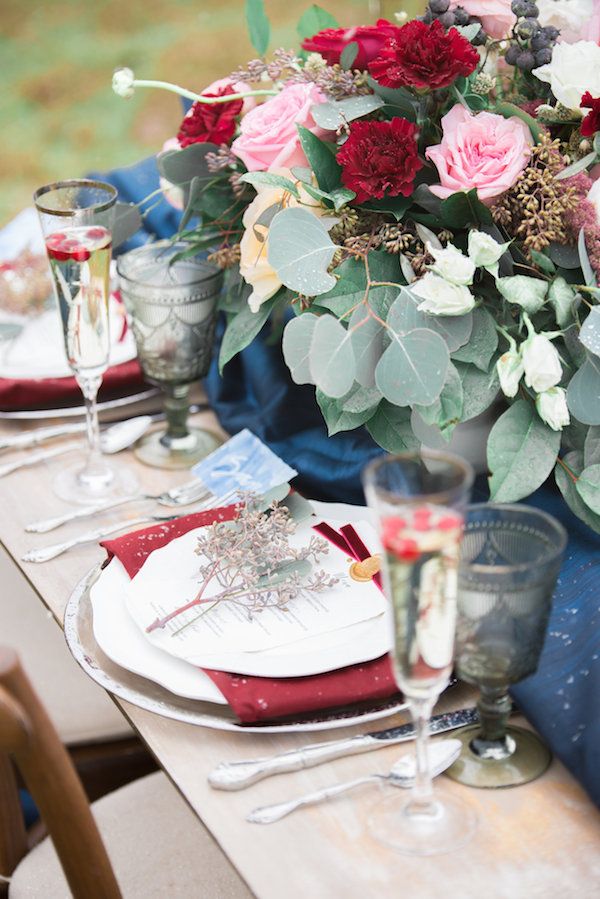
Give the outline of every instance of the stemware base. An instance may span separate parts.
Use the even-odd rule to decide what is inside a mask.
[[[455,763],[445,772],[447,776],[463,784],[479,788],[498,788],[522,785],[544,774],[552,759],[551,752],[535,733],[513,725],[506,727],[506,741],[512,749],[511,754],[504,758],[482,757],[476,754],[471,747],[472,740],[480,733],[480,727],[476,724],[459,730],[453,735],[463,743],[463,750]]]
[[[444,854],[455,851],[468,843],[473,837],[478,825],[478,815],[473,805],[451,792],[436,786],[433,802],[434,815],[416,815],[411,810],[413,806],[410,799],[403,799],[396,795],[391,795],[384,799],[369,817],[367,825],[370,833],[377,841],[402,854],[417,856],[430,856]]]
[[[79,462],[61,471],[54,479],[52,485],[55,495],[67,502],[82,505],[92,505],[134,494],[138,487],[138,479],[132,471],[124,467],[115,468],[108,466],[107,471],[111,478],[101,476],[96,479],[82,480],[82,474],[85,470],[83,463]]]
[[[135,456],[146,465],[173,470],[178,469],[187,469],[211,453],[224,442],[218,435],[208,430],[190,428],[186,436],[167,440],[165,432],[155,432],[148,435],[138,442],[134,451]]]

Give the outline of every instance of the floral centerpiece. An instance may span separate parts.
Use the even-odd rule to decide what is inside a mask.
[[[189,242],[189,253],[209,249],[211,258],[227,271],[222,307],[228,318],[219,358],[222,367],[256,337],[268,318],[280,323],[284,356],[294,382],[312,384],[330,433],[365,426],[375,441],[390,452],[451,436],[454,429],[504,399],[486,445],[492,499],[516,501],[536,490],[552,473],[573,512],[600,533],[600,181],[593,180],[600,167],[600,19],[589,0],[431,0],[420,19],[344,28],[318,6],[307,10],[300,22],[301,50],[268,53],[269,26],[261,0],[247,0],[248,24],[259,57],[199,94],[165,83],[136,80],[129,68],[116,71],[113,86],[124,97],[143,86],[165,87],[193,101],[177,135],[157,158],[167,197],[185,207],[178,238]]]

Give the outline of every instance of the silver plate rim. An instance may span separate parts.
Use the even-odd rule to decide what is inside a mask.
[[[313,717],[286,721],[278,724],[244,725],[234,718],[229,708],[195,700],[185,700],[142,677],[126,671],[113,663],[109,664],[118,672],[122,671],[125,678],[141,686],[131,686],[104,670],[97,657],[102,653],[92,636],[92,646],[84,645],[80,632],[80,623],[83,605],[87,602],[91,610],[89,590],[101,571],[102,563],[98,563],[89,570],[73,589],[66,606],[64,616],[64,632],[67,645],[76,662],[90,678],[110,693],[138,707],[164,717],[201,727],[237,733],[271,733],[315,732],[366,724],[408,710],[408,703],[393,697],[360,709],[350,706],[330,712],[315,712]],[[214,713],[217,708],[227,709],[230,717],[221,717]],[[148,684],[148,692],[144,692],[144,684]]]

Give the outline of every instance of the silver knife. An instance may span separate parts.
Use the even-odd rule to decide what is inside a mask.
[[[302,748],[263,758],[220,764],[208,775],[208,781],[212,788],[231,791],[242,789],[272,775],[300,770],[342,757],[366,752],[414,739],[415,729],[411,722],[397,727],[355,736],[350,738],[309,745]],[[430,722],[430,733],[433,735],[453,730],[477,722],[478,718],[477,708],[472,707],[434,716]]]

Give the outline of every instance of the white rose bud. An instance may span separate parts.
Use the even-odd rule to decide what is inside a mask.
[[[125,67],[116,69],[113,75],[112,84],[113,91],[118,95],[124,98],[128,99],[133,96],[135,91],[134,84],[134,73],[130,68]]]
[[[562,376],[562,367],[559,354],[549,339],[543,334],[537,334],[533,332],[522,344],[521,349],[525,373],[525,384],[537,392],[541,393],[558,384]]]
[[[539,415],[546,424],[553,430],[558,431],[570,424],[570,416],[566,399],[566,391],[560,387],[553,387],[537,395],[536,400],[536,407]]]
[[[476,267],[482,267],[488,270],[496,277],[498,273],[498,264],[500,259],[510,245],[510,241],[501,245],[489,235],[481,231],[475,230],[470,230],[468,238],[468,252],[471,259]]]
[[[516,348],[514,341],[511,348],[498,359],[496,366],[502,391],[508,397],[514,397],[517,393],[520,381],[524,373],[524,366],[521,354]]]
[[[436,249],[429,241],[426,245],[427,250],[435,258],[435,263],[431,268],[433,272],[448,281],[457,285],[472,285],[475,268],[473,261],[454,246],[450,245],[442,249]]]
[[[418,306],[419,310],[430,314],[444,316],[457,316],[465,314],[474,308],[475,300],[467,286],[450,283],[436,274],[428,272],[418,281],[411,284],[410,289],[414,295],[424,300]]]

